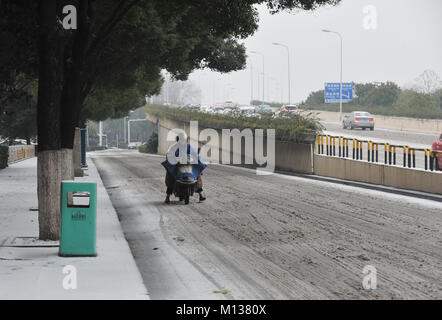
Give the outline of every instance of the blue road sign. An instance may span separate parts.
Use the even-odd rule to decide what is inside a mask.
[[[325,83],[325,88],[324,97],[325,103],[339,103],[340,101],[340,83]],[[342,83],[342,102],[345,103],[351,101],[353,98],[353,84],[351,83]]]

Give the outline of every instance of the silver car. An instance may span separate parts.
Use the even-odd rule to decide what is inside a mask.
[[[369,128],[373,132],[375,123],[374,118],[370,113],[362,111],[354,111],[349,114],[345,115],[342,124],[343,129],[349,129],[351,130],[355,128],[360,128],[364,130]]]

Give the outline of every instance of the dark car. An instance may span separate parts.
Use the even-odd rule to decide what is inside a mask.
[[[370,113],[362,111],[355,111],[351,113],[346,115],[345,114],[342,124],[343,129],[349,129],[351,130],[355,128],[360,128],[364,130],[369,128],[370,130],[374,130],[374,127],[375,123],[374,118]]]
[[[438,153],[438,164],[439,170],[442,170],[442,133],[432,144],[432,151],[438,151],[441,153]]]

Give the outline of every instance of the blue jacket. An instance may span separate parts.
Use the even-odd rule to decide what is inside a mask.
[[[195,158],[199,160],[197,164],[192,164],[192,174],[184,174],[183,176],[190,176],[194,179],[196,180],[197,179],[199,174],[207,167],[207,164],[203,163],[200,158],[200,156],[196,150],[189,145],[191,144],[187,144],[187,153],[186,151],[187,156],[190,156]],[[167,156],[166,157],[166,161],[165,161],[161,163],[170,174],[176,179],[182,178],[182,176],[179,177],[177,175],[176,169],[176,165],[169,162],[169,160]],[[177,148],[175,152],[175,156],[179,158],[179,148]]]

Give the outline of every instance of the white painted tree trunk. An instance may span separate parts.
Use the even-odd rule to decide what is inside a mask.
[[[81,130],[80,128],[76,128],[75,130],[73,154],[74,175],[76,177],[81,177],[83,176],[83,172],[81,162]]]
[[[49,151],[39,151],[38,156],[37,174],[38,178],[37,185],[37,189],[39,205],[39,214],[38,218],[39,222],[39,236],[40,240],[59,240],[60,232],[60,197],[62,176],[63,158],[61,150]]]
[[[73,151],[74,150],[65,148],[61,150],[61,164],[62,176],[62,180],[74,180],[74,168],[73,155]]]

